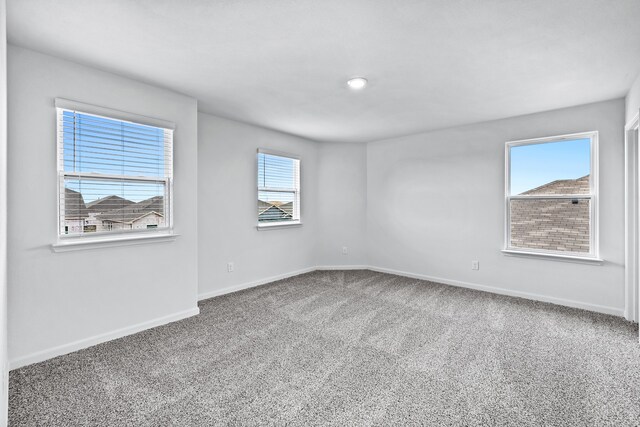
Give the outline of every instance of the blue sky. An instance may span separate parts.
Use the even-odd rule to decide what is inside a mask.
[[[550,143],[526,145],[512,147],[510,151],[511,161],[511,194],[516,195],[555,180],[564,179],[575,179],[590,174],[590,140],[587,138]]]
[[[258,186],[262,187],[288,189],[294,188],[294,173],[296,160],[288,158],[260,153],[258,155]],[[258,196],[260,200],[267,201],[279,201],[285,203],[293,201],[293,194],[284,192],[268,192],[260,191]]]
[[[108,174],[153,177],[164,178],[165,157],[164,152],[164,133],[163,129],[83,114],[65,111],[63,117],[64,170],[70,172],[90,172]],[[81,180],[69,178],[65,183],[66,187],[82,193],[85,203],[110,195],[116,195],[135,202],[141,201],[155,196],[164,195],[164,186],[156,183],[124,182],[85,179]]]

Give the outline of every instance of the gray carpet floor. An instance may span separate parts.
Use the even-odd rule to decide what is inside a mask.
[[[201,302],[201,315],[13,371],[10,375],[10,426],[199,426],[222,425],[422,425],[445,426],[505,425],[520,426],[638,426],[640,422],[640,346],[638,342],[638,326],[611,316],[368,271],[327,271],[311,273]]]

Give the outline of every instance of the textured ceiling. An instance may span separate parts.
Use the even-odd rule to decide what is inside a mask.
[[[322,141],[370,141],[445,127],[559,108],[624,96],[640,69],[640,2],[636,0],[427,0],[215,0],[102,0],[8,0],[8,36],[11,43],[159,85],[196,97],[202,111]],[[371,84],[363,92],[348,90],[346,80],[353,76],[366,76]]]

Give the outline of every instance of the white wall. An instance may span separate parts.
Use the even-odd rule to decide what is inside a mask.
[[[315,267],[315,245],[318,226],[317,204],[318,200],[318,144],[308,140],[201,113],[198,116],[198,160],[199,202],[198,206],[199,222],[199,290],[201,297],[207,297],[261,280]],[[266,148],[299,155],[301,160],[301,210],[302,226],[257,231],[257,193],[256,148]],[[232,273],[227,272],[227,262],[233,262],[236,270]]]
[[[367,218],[369,263],[374,266],[455,281],[501,288],[513,294],[527,294],[531,297],[590,308],[622,315],[624,304],[624,195],[623,140],[624,100],[614,100],[605,102],[432,132],[367,144]],[[502,254],[504,221],[504,145],[505,141],[572,133],[593,130],[600,131],[600,252],[605,261],[604,265],[589,265],[538,259],[508,257]],[[480,260],[480,271],[471,271],[471,260]]]
[[[316,264],[320,266],[367,265],[366,246],[366,178],[367,174],[366,155],[366,144],[346,143],[319,143],[318,206],[319,230],[317,242]],[[343,254],[341,249],[346,246],[348,254]]]
[[[9,47],[9,179],[9,248],[10,358],[15,365],[46,358],[52,348],[60,352],[90,338],[194,309],[197,294],[206,297],[320,265],[366,265],[501,289],[613,313],[623,309],[623,210],[622,129],[625,103],[618,100],[364,144],[320,143],[196,112],[196,100],[179,94],[20,48]],[[175,229],[181,236],[176,242],[53,254],[49,245],[55,241],[55,96],[175,121]],[[503,146],[509,140],[584,131],[600,130],[601,253],[606,262],[601,266],[506,257],[500,253],[503,237]],[[302,227],[256,231],[255,153],[258,146],[298,154],[302,161]],[[471,259],[481,260],[481,271],[470,271]],[[227,273],[226,262],[235,262],[235,272]],[[340,252],[343,246],[350,248],[347,257]]]
[[[8,364],[7,341],[7,261],[6,242],[7,205],[6,201],[7,191],[7,110],[6,99],[7,95],[6,44],[6,0],[0,0],[0,426],[5,426],[7,422],[8,398]]]
[[[625,123],[628,123],[639,112],[640,108],[640,76],[639,74],[629,91],[626,97],[626,118]]]
[[[9,284],[9,353],[12,367],[31,362],[90,343],[92,337],[161,320],[171,316],[188,315],[197,309],[197,100],[170,91],[10,45],[8,58],[9,160],[8,220]],[[175,174],[174,197],[175,231],[181,236],[173,242],[59,253],[52,253],[50,245],[56,241],[56,116],[53,99],[59,97],[171,121],[176,123],[174,165]]]

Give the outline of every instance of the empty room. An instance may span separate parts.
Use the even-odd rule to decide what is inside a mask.
[[[636,0],[91,0],[0,0],[0,426],[599,426],[640,426],[640,137],[640,3]]]

